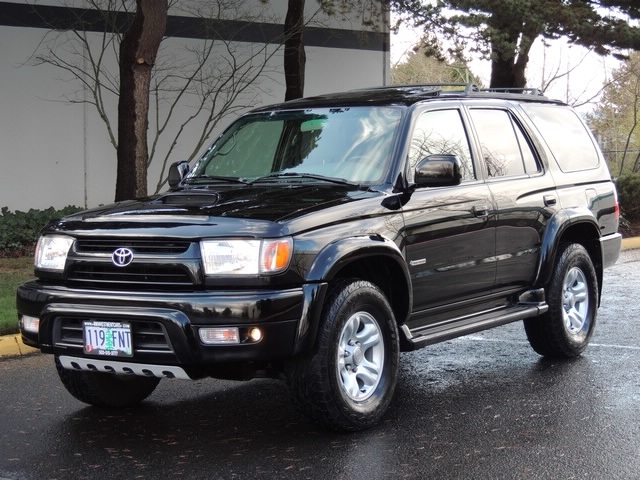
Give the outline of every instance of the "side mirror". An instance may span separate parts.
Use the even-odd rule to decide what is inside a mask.
[[[171,188],[177,187],[190,170],[188,161],[177,161],[170,165],[168,176],[168,183]]]
[[[415,170],[415,184],[419,187],[434,187],[459,185],[462,179],[461,168],[461,162],[455,155],[439,154],[435,154],[422,159],[418,164]]]

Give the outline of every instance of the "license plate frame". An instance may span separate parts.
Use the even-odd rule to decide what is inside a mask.
[[[133,357],[133,348],[131,324],[127,322],[120,322],[89,320],[83,321],[83,349],[85,354],[107,357],[122,357],[129,358]]]

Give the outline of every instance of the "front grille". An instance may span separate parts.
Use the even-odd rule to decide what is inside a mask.
[[[67,282],[79,286],[99,288],[106,287],[130,286],[139,289],[176,289],[192,289],[194,284],[188,269],[184,266],[179,265],[153,264],[133,264],[126,267],[118,267],[105,263],[82,263],[71,264],[67,273]]]
[[[160,322],[147,320],[140,320],[136,319],[130,321],[132,330],[132,338],[134,353],[172,353],[173,351],[163,326]],[[55,319],[54,328],[54,345],[59,346],[83,348],[83,319],[72,317],[59,317]],[[113,319],[108,319],[108,321],[113,321]]]
[[[92,254],[112,254],[117,248],[128,248],[132,250],[134,254],[171,254],[175,255],[184,253],[190,248],[190,241],[162,240],[141,240],[120,238],[118,239],[102,239],[82,238],[75,241],[75,251],[79,253]]]

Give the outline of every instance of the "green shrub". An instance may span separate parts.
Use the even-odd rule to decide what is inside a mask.
[[[59,218],[83,210],[75,206],[68,206],[62,209],[57,210],[52,207],[45,210],[39,210],[31,209],[27,212],[17,211],[11,213],[7,207],[0,208],[0,256],[8,256],[31,255],[33,246],[36,242],[40,231],[51,219]]]
[[[640,174],[627,174],[618,177],[616,181],[621,213],[625,220],[634,223],[640,222]]]

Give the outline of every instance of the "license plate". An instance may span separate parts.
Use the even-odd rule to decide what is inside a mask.
[[[131,325],[128,323],[95,321],[83,321],[84,341],[84,353],[94,355],[120,357],[133,357],[131,329]]]

